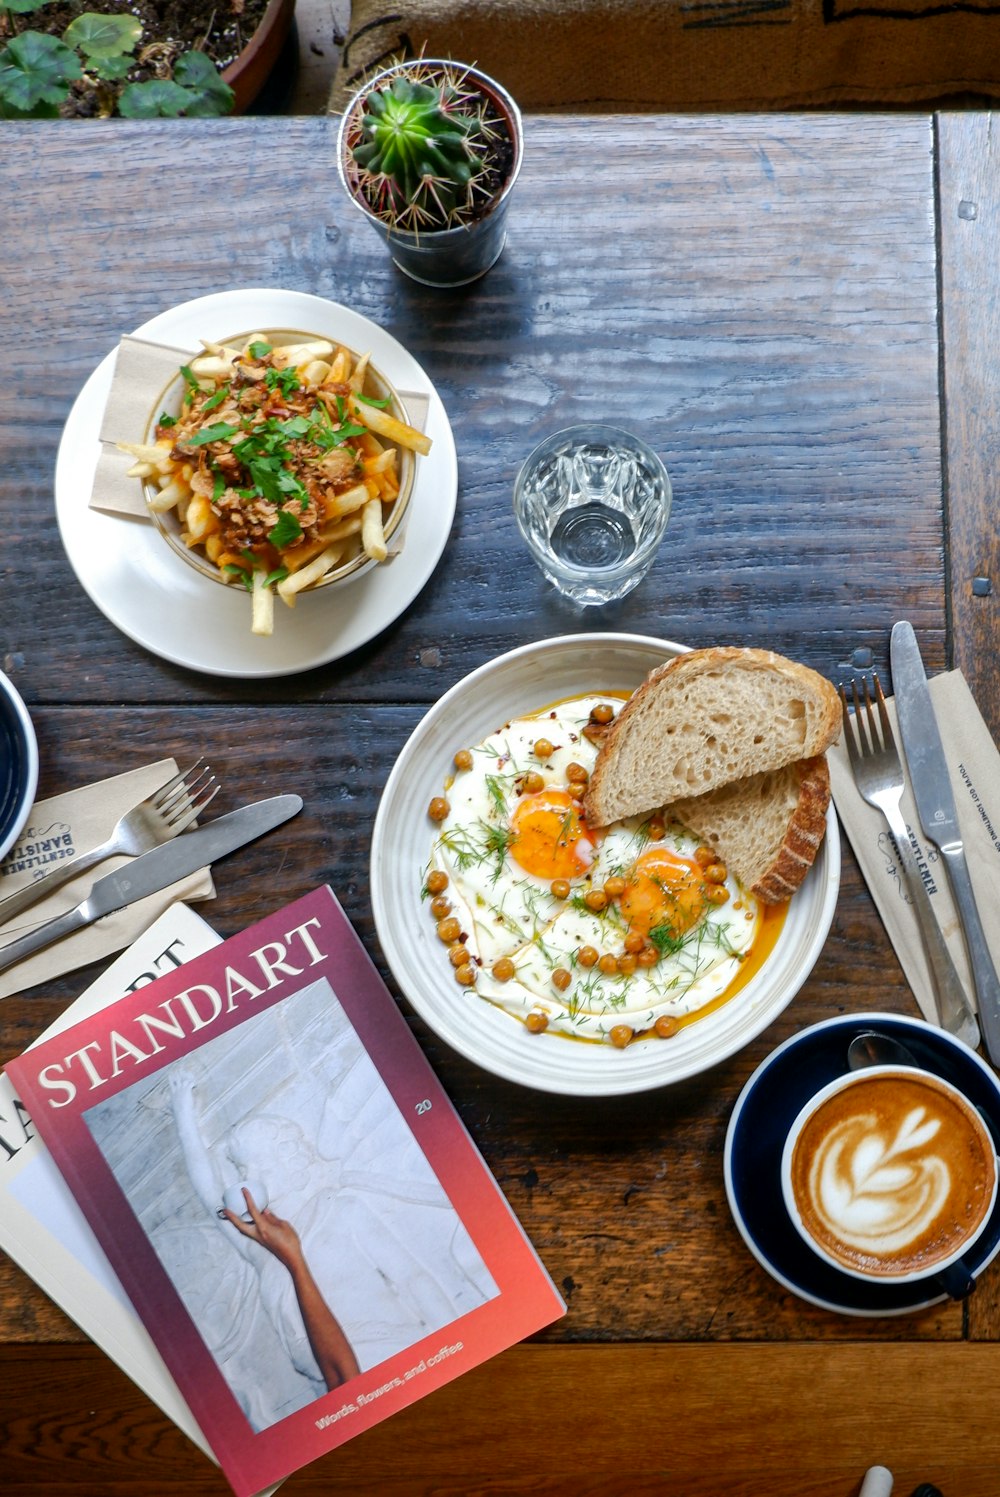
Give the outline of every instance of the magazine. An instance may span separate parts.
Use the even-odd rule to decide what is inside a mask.
[[[31,1051],[9,1065],[11,1078],[238,1497],[255,1493],[561,1316],[564,1304],[333,895],[323,887]]]
[[[60,1172],[6,1072],[0,1075],[0,1245],[49,1295],[207,1455],[209,1447]],[[178,902],[169,908],[73,1002],[35,1044],[42,1043],[205,950],[221,939],[199,915]]]

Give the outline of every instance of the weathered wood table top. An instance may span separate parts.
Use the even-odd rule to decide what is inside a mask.
[[[696,646],[724,642],[771,646],[839,680],[865,649],[885,672],[891,623],[912,620],[930,672],[960,665],[995,736],[1000,730],[1000,562],[995,514],[1000,179],[989,114],[530,119],[504,257],[479,285],[442,294],[408,282],[340,191],[333,160],[335,119],[2,126],[4,376],[0,383],[0,664],[24,694],[39,732],[42,794],[51,794],[160,757],[205,754],[224,780],[226,804],[294,788],[307,803],[296,822],[220,867],[209,918],[225,936],[319,883],[331,882],[377,963],[365,858],[382,784],[413,726],[447,688],[486,659],[525,641],[598,627],[654,635]],[[830,937],[812,975],[784,1015],[744,1051],[696,1080],[630,1100],[585,1102],[540,1095],[493,1078],[451,1052],[401,1003],[407,1018],[570,1306],[563,1321],[289,1479],[288,1493],[550,1492],[852,1497],[868,1464],[893,1468],[899,1493],[933,1480],[951,1497],[995,1497],[1000,1488],[1000,1268],[988,1270],[971,1300],[893,1320],[836,1316],[789,1295],[750,1256],[728,1214],[721,1169],[726,1123],[742,1084],[771,1048],[804,1025],[849,1010],[917,1011],[846,840],[842,888]],[[258,682],[205,676],[170,665],[121,636],[80,587],[64,554],[53,515],[53,468],[62,426],[85,379],[123,333],[178,302],[237,285],[297,288],[346,304],[388,329],[421,362],[443,398],[457,440],[460,496],[451,541],[432,579],[399,619],[345,660],[298,675]],[[224,1481],[11,1262],[0,1264],[0,1412],[5,1494],[224,1493]],[[529,448],[557,427],[600,416],[641,431],[663,455],[675,487],[668,542],[642,586],[595,617],[560,601],[528,559],[511,514],[512,481]],[[21,1052],[98,971],[92,968],[2,1003],[0,1060]]]

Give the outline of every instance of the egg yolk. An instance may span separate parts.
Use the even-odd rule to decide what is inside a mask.
[[[511,817],[509,851],[511,859],[527,873],[543,879],[572,878],[585,872],[593,857],[593,847],[582,826],[577,805],[566,792],[555,788],[549,788],[540,792],[523,796]]]
[[[657,927],[666,927],[672,936],[679,937],[695,926],[706,911],[703,871],[697,864],[662,847],[646,849],[637,859],[620,900],[620,909],[632,929],[646,936]]]

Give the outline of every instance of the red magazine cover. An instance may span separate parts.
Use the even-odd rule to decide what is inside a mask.
[[[561,1316],[565,1306],[331,891],[323,887],[9,1063],[9,1075],[238,1496],[250,1496]]]

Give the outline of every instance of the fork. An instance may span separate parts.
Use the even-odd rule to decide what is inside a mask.
[[[857,787],[864,801],[882,812],[892,835],[917,919],[931,975],[940,1025],[975,1050],[980,1042],[978,1024],[945,943],[911,847],[908,830],[900,808],[905,779],[878,675],[873,671],[875,703],[868,680],[864,678],[864,717],[857,679],[852,684],[853,720],[849,714],[847,694],[842,684],[838,689],[842,706],[845,742]]]
[[[123,814],[104,843],[63,862],[37,880],[0,901],[0,926],[87,869],[115,855],[138,855],[174,838],[189,827],[199,814],[205,810],[220,788],[209,767],[199,758],[190,768],[177,774],[148,798]]]

